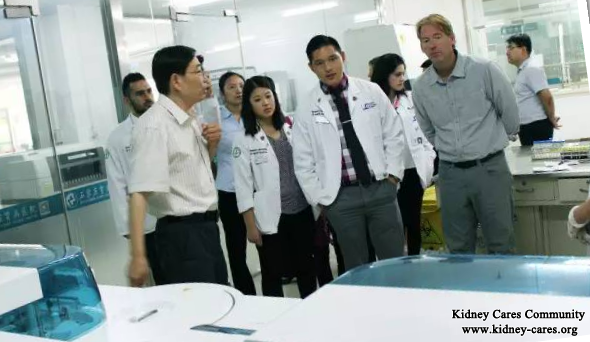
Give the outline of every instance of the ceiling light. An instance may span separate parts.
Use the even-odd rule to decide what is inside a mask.
[[[495,27],[500,26],[502,26],[506,23],[502,21],[497,21],[495,22],[486,23],[485,26],[487,28]]]
[[[220,52],[227,51],[239,48],[240,44],[238,41],[235,41],[230,43],[218,45],[213,47],[211,50],[207,50],[205,53],[206,55]],[[253,36],[246,36],[241,39],[242,43],[253,40],[256,38]]]
[[[260,45],[267,46],[276,46],[285,45],[288,41],[288,40],[283,38],[279,38],[277,39],[273,39],[262,42]]]
[[[539,8],[552,7],[557,7],[557,6],[569,4],[571,2],[568,0],[557,0],[559,1],[554,1],[542,3],[538,5]]]
[[[370,12],[365,12],[354,15],[354,22],[356,23],[360,23],[370,21],[374,21],[378,19],[378,15],[377,11],[368,11]]]
[[[216,2],[218,2],[221,0],[172,0],[171,5],[176,8],[188,8],[206,5]],[[166,1],[163,7],[168,7],[168,3]]]
[[[145,51],[147,49],[151,47],[146,43],[139,43],[137,44],[136,44],[128,46],[128,53],[130,54],[134,54]]]
[[[338,2],[327,2],[325,3],[319,3],[301,7],[288,10],[282,12],[282,16],[285,17],[295,16],[310,13],[328,9],[333,8],[338,6]]]

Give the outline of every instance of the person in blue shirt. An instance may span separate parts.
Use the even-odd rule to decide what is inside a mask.
[[[218,191],[220,216],[225,233],[225,238],[227,251],[234,287],[246,295],[256,295],[254,283],[246,262],[246,250],[247,244],[245,223],[238,211],[234,184],[232,148],[234,138],[244,134],[244,127],[241,119],[242,101],[242,95],[244,83],[244,78],[239,74],[232,72],[228,72],[220,76],[219,83],[220,90],[224,100],[224,105],[220,107],[222,136],[218,147],[217,156],[218,170],[217,168],[216,186]]]

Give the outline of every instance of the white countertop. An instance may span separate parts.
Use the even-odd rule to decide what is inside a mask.
[[[244,342],[248,336],[190,330],[192,327],[203,324],[213,324],[226,327],[257,330],[301,302],[301,299],[246,296],[233,288],[210,284],[179,284],[146,288],[137,288],[113,286],[99,286],[107,316],[107,322],[88,334],[78,338],[75,342],[196,342],[204,341],[211,342]],[[43,339],[0,332],[0,342],[48,342],[53,340]],[[139,322],[133,323],[131,318],[140,316],[156,308],[158,312]]]
[[[590,297],[568,297],[484,292],[474,292],[335,285],[326,285],[295,307],[248,338],[248,342],[323,342],[327,341],[350,342],[414,341],[419,342],[448,341],[485,341],[522,342],[545,341],[573,336],[565,334],[534,334],[528,331],[522,337],[518,334],[464,334],[462,327],[485,327],[500,326],[523,327],[530,329],[541,327],[555,327],[561,331],[561,327],[576,327],[578,336],[590,334]],[[527,309],[536,312],[569,312],[576,311],[585,313],[582,321],[575,319],[529,319],[525,317]],[[489,313],[487,319],[462,319],[453,316],[453,310],[483,312]],[[492,317],[495,310],[521,313],[521,319],[501,319]]]
[[[505,149],[506,156],[511,172],[514,177],[531,176],[535,176],[557,178],[581,178],[590,177],[590,162],[583,162],[578,165],[573,165],[570,170],[565,171],[547,172],[537,173],[532,171],[534,167],[541,167],[545,165],[546,160],[532,160],[532,153],[530,147],[511,146]]]

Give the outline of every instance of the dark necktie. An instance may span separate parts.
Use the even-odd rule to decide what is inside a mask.
[[[336,88],[330,88],[329,91],[332,96],[339,114],[339,117],[347,146],[350,152],[352,162],[358,181],[365,186],[371,184],[371,176],[367,161],[363,149],[352,124],[349,107],[345,97],[342,95],[343,89],[340,87]]]

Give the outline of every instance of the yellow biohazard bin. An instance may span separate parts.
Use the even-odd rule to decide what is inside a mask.
[[[445,251],[445,246],[442,228],[442,223],[440,209],[437,199],[437,194],[436,187],[433,185],[425,190],[421,213],[421,226],[422,250],[438,251]]]

